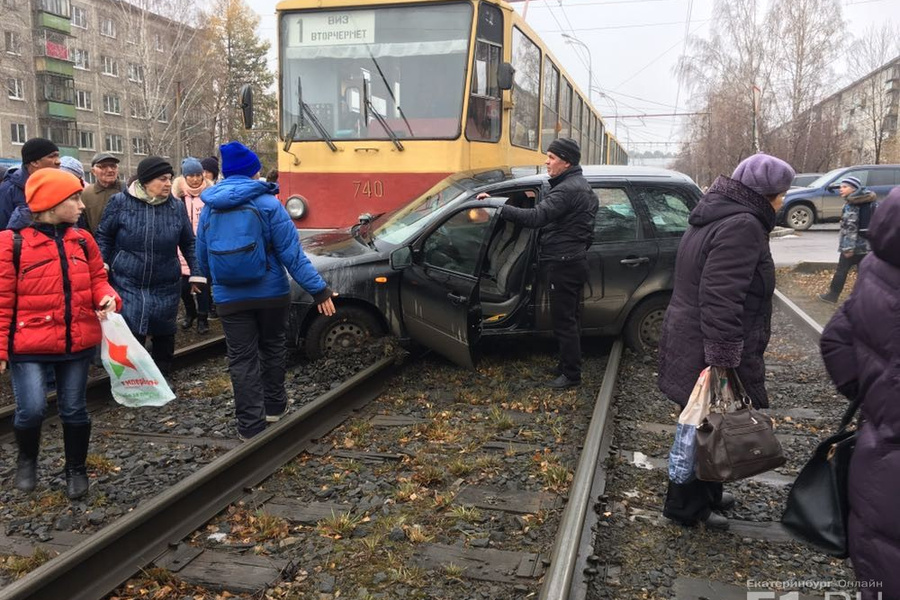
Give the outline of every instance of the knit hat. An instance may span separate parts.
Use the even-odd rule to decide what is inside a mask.
[[[213,179],[217,179],[219,175],[220,171],[219,162],[216,157],[210,157],[200,160],[203,170],[206,171],[213,173]]]
[[[231,176],[240,175],[252,177],[261,170],[261,164],[255,153],[238,141],[233,141],[220,146],[220,153],[222,157],[222,173],[226,178]]]
[[[579,145],[575,140],[568,138],[558,138],[550,143],[547,151],[551,152],[561,159],[573,165],[578,165],[581,157],[581,151]]]
[[[21,152],[23,166],[31,162],[39,160],[46,156],[55,152],[59,152],[58,146],[50,140],[43,138],[33,138],[26,141],[22,147]]]
[[[743,160],[734,171],[731,178],[738,181],[759,194],[766,197],[783,193],[789,189],[795,175],[794,169],[785,161],[763,153],[757,153]]]
[[[59,168],[72,174],[82,180],[84,179],[84,169],[82,163],[76,158],[69,156],[65,156],[60,159],[60,166]]]
[[[174,175],[174,170],[172,165],[159,156],[149,156],[141,161],[138,165],[137,170],[137,177],[139,182],[143,185],[165,174]]]
[[[861,180],[854,176],[848,176],[839,181],[840,185],[847,185],[857,190],[861,189],[862,185]]]
[[[200,161],[193,157],[187,157],[182,162],[181,168],[182,174],[186,176],[191,175],[202,175],[203,167]]]
[[[28,207],[32,213],[38,213],[46,211],[55,207],[74,194],[83,190],[83,184],[75,175],[60,169],[48,168],[39,170],[30,175],[26,181],[25,190],[25,196]]]

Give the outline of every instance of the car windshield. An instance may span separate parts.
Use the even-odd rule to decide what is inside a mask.
[[[839,168],[831,171],[819,177],[813,181],[809,183],[806,187],[815,188],[823,186],[836,176],[836,175],[844,170],[843,168]]]

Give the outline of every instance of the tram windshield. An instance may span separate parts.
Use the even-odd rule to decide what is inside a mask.
[[[302,112],[303,103],[317,118],[332,139],[391,139],[390,131],[399,139],[451,139],[459,136],[473,6],[467,2],[436,5],[347,9],[310,12],[285,12],[281,18],[282,62],[281,67],[282,135],[288,136],[293,124],[297,124],[293,140],[319,140],[323,137]]]

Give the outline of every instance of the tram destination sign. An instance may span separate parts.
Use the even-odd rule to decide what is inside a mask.
[[[296,25],[290,29],[289,40],[289,46],[316,46],[362,44],[375,43],[375,16],[374,11],[347,11],[345,12],[330,12],[305,15],[298,19]]]

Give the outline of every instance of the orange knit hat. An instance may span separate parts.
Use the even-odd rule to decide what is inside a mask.
[[[32,214],[46,211],[58,205],[74,194],[83,190],[82,182],[73,174],[56,168],[44,168],[36,171],[27,178],[25,189],[26,202]]]

